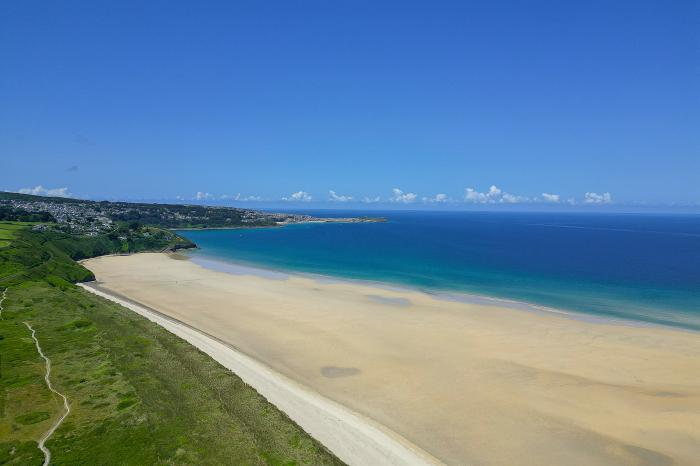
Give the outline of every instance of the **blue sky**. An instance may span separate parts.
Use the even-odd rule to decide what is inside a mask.
[[[0,189],[61,193],[93,198],[194,200],[242,205],[321,205],[336,196],[333,205],[372,205],[361,200],[397,205],[450,206],[521,204],[700,204],[700,13],[697,1],[599,1],[381,2],[375,1],[257,2],[3,2],[0,6],[0,149]]]

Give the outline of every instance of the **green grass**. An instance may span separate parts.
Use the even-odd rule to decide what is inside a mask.
[[[25,229],[29,226],[33,225],[36,223],[28,222],[3,221],[0,221],[0,230],[16,231],[18,230]]]
[[[23,322],[30,322],[45,353],[52,361],[52,381],[56,389],[68,397],[73,410],[46,445],[52,452],[52,464],[124,464],[128,465],[181,464],[306,465],[341,464],[338,460],[238,377],[189,344],[129,310],[76,287],[71,282],[88,275],[46,236],[25,232],[18,234],[12,248],[0,251],[0,286],[10,285],[0,323],[0,464],[40,465],[44,458],[35,442],[62,412],[61,400],[50,393],[43,380],[44,365]]]
[[[45,411],[36,411],[23,414],[18,416],[13,419],[17,423],[25,425],[34,424],[42,421],[47,420],[51,417],[49,413]]]
[[[18,222],[0,221],[0,248],[8,247],[17,236],[17,232],[26,228],[31,225],[30,223]]]

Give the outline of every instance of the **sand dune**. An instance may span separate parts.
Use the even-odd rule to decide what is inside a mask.
[[[448,464],[531,465],[555,464],[578,465],[631,465],[696,464],[700,454],[700,334],[656,327],[626,326],[618,323],[575,319],[563,314],[524,311],[500,305],[472,304],[440,300],[419,292],[394,290],[353,283],[337,283],[293,276],[283,280],[250,275],[233,275],[205,269],[189,261],[175,261],[162,253],[94,258],[83,263],[95,273],[102,287],[123,295],[213,335],[295,381],[382,424]]]

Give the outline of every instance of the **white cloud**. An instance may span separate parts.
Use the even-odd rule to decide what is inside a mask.
[[[492,185],[487,192],[481,192],[477,191],[473,188],[466,188],[464,198],[465,202],[486,204],[489,203],[515,203],[528,202],[529,200],[527,197],[514,195],[503,191],[495,185]]]
[[[500,195],[501,190],[494,185],[492,185],[488,192],[479,192],[472,188],[466,188],[464,197],[466,202],[479,203],[491,203],[496,202],[496,198]]]
[[[542,198],[543,198],[545,202],[555,203],[559,203],[560,201],[560,195],[558,194],[542,193]]]
[[[504,203],[510,203],[512,204],[525,202],[529,202],[529,199],[526,197],[515,195],[508,193],[503,193],[499,200],[499,202]]]
[[[435,195],[435,196],[431,198],[427,197],[422,198],[423,202],[428,203],[441,203],[450,202],[451,200],[447,195],[443,193],[440,193]]]
[[[363,203],[377,203],[381,201],[381,198],[378,196],[372,198],[365,196],[362,200]]]
[[[607,192],[600,194],[593,192],[586,192],[585,195],[584,202],[588,204],[604,204],[611,203],[612,199],[611,194]]]
[[[283,197],[282,200],[287,201],[289,201],[308,202],[312,200],[312,196],[308,193],[304,191],[300,191],[293,193],[287,197]]]
[[[232,196],[230,195],[225,195],[221,196],[221,199],[232,199],[238,201],[260,201],[262,197],[252,195],[248,196],[244,196],[240,194],[242,193],[238,193]]]
[[[205,200],[224,200],[247,201],[260,201],[262,197],[252,195],[248,196],[245,196],[240,193],[233,195],[228,194],[216,195],[206,192],[200,192],[202,191],[196,193],[195,199],[200,201]],[[184,199],[179,197],[178,197],[178,199]]]
[[[24,194],[38,195],[42,196],[65,197],[72,197],[72,194],[68,192],[68,187],[52,188],[45,188],[40,185],[38,185],[32,188],[22,188],[18,190],[19,193]]]
[[[330,189],[329,194],[329,200],[335,202],[345,202],[352,201],[354,197],[350,196],[340,195],[336,194],[336,192]]]
[[[414,193],[404,193],[401,189],[397,188],[392,188],[393,195],[390,199],[391,202],[410,203],[414,202],[418,196]]]

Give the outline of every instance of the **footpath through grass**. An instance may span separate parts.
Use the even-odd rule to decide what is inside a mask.
[[[71,281],[90,278],[90,274],[39,235],[19,229],[9,248],[0,250],[0,292],[9,285],[0,322],[0,464],[39,465],[44,461],[36,442],[62,412],[61,401],[49,391],[43,379],[44,368],[24,321],[31,323],[45,353],[52,361],[52,381],[57,390],[67,395],[73,410],[46,444],[52,454],[52,464],[129,464],[138,465],[161,464],[307,465],[342,464],[337,459],[240,379],[194,347],[131,311],[74,286]]]

